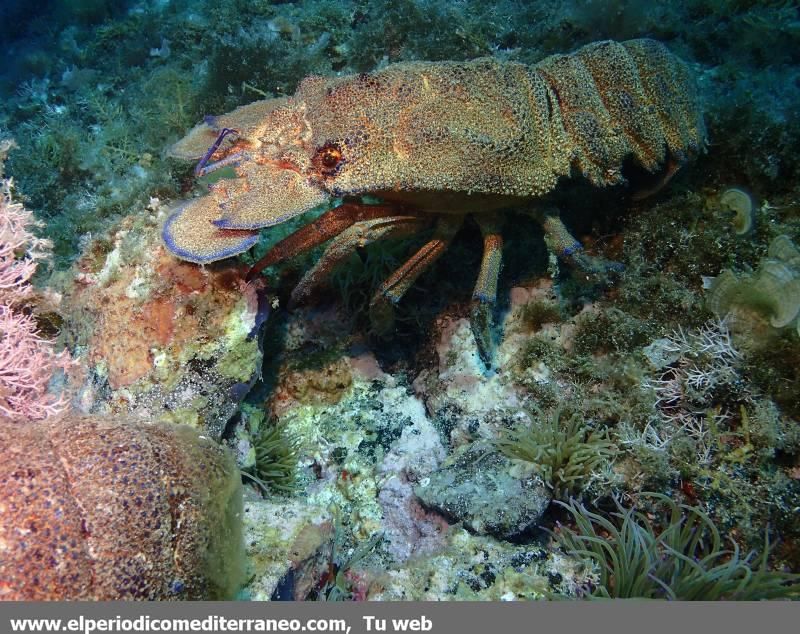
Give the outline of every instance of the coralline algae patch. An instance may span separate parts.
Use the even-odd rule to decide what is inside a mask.
[[[192,424],[218,438],[246,390],[235,390],[237,384],[249,384],[258,372],[263,357],[254,331],[266,303],[259,286],[245,285],[241,267],[202,268],[178,261],[165,252],[160,239],[157,214],[144,212],[125,218],[105,235],[90,240],[70,273],[72,279],[62,284],[65,339],[86,359],[89,369],[77,403],[82,410],[141,411],[144,415],[164,420]]]

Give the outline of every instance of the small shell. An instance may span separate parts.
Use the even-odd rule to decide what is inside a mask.
[[[754,218],[754,205],[751,196],[743,190],[738,188],[729,188],[723,192],[720,198],[720,203],[722,207],[735,213],[732,223],[737,234],[742,235],[748,233],[752,227]]]

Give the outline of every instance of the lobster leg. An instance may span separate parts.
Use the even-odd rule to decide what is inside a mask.
[[[326,279],[338,265],[345,261],[356,249],[385,238],[411,236],[429,224],[429,217],[421,215],[413,215],[409,213],[404,215],[385,215],[356,222],[336,236],[315,265],[306,273],[292,292],[290,306],[297,305],[309,297],[314,289]]]
[[[385,205],[366,205],[358,203],[345,203],[326,212],[313,222],[301,228],[277,243],[249,270],[247,277],[247,282],[251,280],[267,267],[288,259],[302,252],[307,251],[333,238],[358,222],[396,215],[401,212],[397,206]]]
[[[631,199],[638,202],[656,194],[664,188],[681,168],[684,163],[670,156],[667,160],[666,166],[662,173],[654,184],[639,191],[635,192],[631,195]]]
[[[398,303],[403,296],[414,283],[421,273],[437,260],[445,250],[460,227],[463,220],[462,216],[441,216],[437,223],[433,237],[425,244],[385,281],[373,297],[370,304],[370,320],[375,331],[379,333],[386,333],[394,325],[394,312],[393,305]]]
[[[496,300],[498,280],[502,261],[503,240],[500,231],[500,223],[498,217],[494,215],[475,215],[483,236],[483,255],[479,273],[472,297],[472,306],[470,316],[470,323],[480,357],[488,369],[492,366],[493,344],[491,334],[492,310]]]
[[[543,212],[540,218],[545,234],[545,241],[550,252],[561,258],[570,262],[587,274],[605,281],[609,274],[620,273],[624,268],[622,264],[597,256],[591,256],[585,253],[581,244],[577,239],[573,237],[561,220],[557,210],[550,208]]]

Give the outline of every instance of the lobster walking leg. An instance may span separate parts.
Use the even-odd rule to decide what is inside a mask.
[[[656,194],[666,186],[680,169],[682,167],[682,163],[673,157],[668,157],[666,165],[656,182],[650,186],[636,192],[631,195],[631,199],[638,202]]]
[[[397,206],[387,205],[367,205],[356,203],[345,203],[334,209],[329,210],[312,223],[301,228],[277,243],[249,270],[246,281],[251,281],[262,271],[269,266],[276,264],[315,247],[340,234],[353,225],[359,222],[396,215],[400,212]]]
[[[470,315],[470,323],[480,356],[487,368],[491,367],[493,346],[491,334],[492,314],[492,309],[496,301],[498,279],[502,261],[503,240],[500,230],[501,224],[497,215],[475,215],[483,236],[483,255],[479,275],[472,296],[472,307]]]
[[[444,252],[461,225],[463,220],[461,216],[441,216],[437,223],[434,236],[425,244],[383,283],[372,299],[370,305],[370,319],[375,331],[379,333],[384,333],[391,329],[394,322],[394,314],[393,305],[399,302],[403,296],[421,274]]]
[[[329,277],[333,270],[350,256],[356,248],[362,247],[379,240],[391,237],[401,237],[414,235],[429,223],[429,216],[408,214],[406,215],[395,215],[381,216],[356,222],[335,237],[317,262],[302,278],[291,294],[290,307],[298,304],[308,298],[316,287]]]
[[[540,218],[545,234],[545,241],[549,250],[560,258],[566,260],[587,274],[605,281],[610,274],[620,273],[624,268],[622,264],[597,256],[593,256],[586,254],[580,242],[573,237],[561,220],[557,210],[551,208],[543,212]]]

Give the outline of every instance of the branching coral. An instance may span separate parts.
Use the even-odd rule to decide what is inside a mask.
[[[32,317],[15,311],[9,306],[0,304],[0,415],[16,421],[39,420],[59,413],[64,410],[67,401],[65,397],[48,393],[48,385],[54,371],[58,369],[67,369],[72,363],[67,353],[54,353],[53,344],[37,335],[37,326]]]
[[[496,441],[497,448],[507,457],[531,463],[535,472],[553,492],[553,498],[565,499],[578,494],[593,480],[603,478],[602,473],[615,454],[615,449],[604,431],[592,430],[586,422],[573,415],[566,422],[562,421],[562,410],[557,408],[548,420],[539,410],[539,423],[526,427],[518,428],[505,434]]]
[[[658,379],[645,379],[644,386],[653,390],[656,397],[655,405],[661,416],[660,426],[649,430],[663,440],[664,447],[675,433],[684,433],[696,442],[701,463],[710,461],[713,433],[731,417],[732,406],[742,404],[748,397],[739,369],[742,357],[733,345],[728,324],[725,320],[709,321],[699,330],[686,332],[680,329],[668,337],[655,342],[644,351],[652,363],[662,370]]]
[[[0,302],[7,305],[16,304],[29,298],[33,292],[29,282],[35,272],[39,262],[48,259],[51,246],[50,241],[35,237],[31,230],[40,225],[30,212],[17,203],[11,203],[9,191],[11,187],[11,181],[0,181]]]
[[[576,530],[561,526],[556,535],[557,541],[569,554],[591,560],[599,569],[599,583],[592,593],[595,597],[688,600],[756,600],[797,597],[800,593],[800,575],[768,570],[767,562],[770,547],[767,539],[760,558],[752,552],[743,557],[734,542],[732,550],[724,549],[719,531],[712,520],[699,507],[677,504],[663,494],[642,494],[662,502],[667,509],[662,529],[634,507],[626,508],[616,501],[618,510],[609,517],[588,511],[584,506],[574,501],[560,504],[571,514],[576,524]]]

